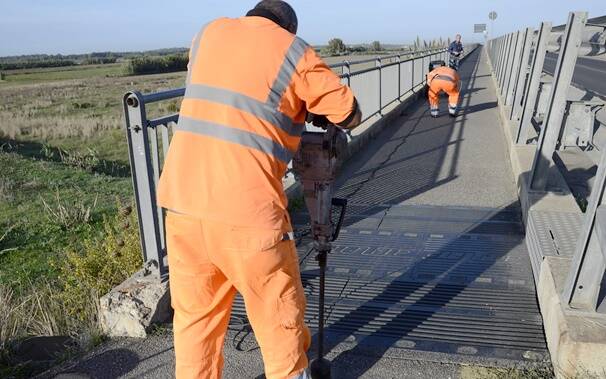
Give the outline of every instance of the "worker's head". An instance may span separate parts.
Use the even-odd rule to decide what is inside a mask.
[[[278,0],[262,0],[251,10],[247,14],[247,16],[258,16],[268,18],[293,34],[297,34],[298,24],[298,20],[295,11],[289,4],[284,1]]]
[[[458,34],[455,36],[455,40],[458,42],[462,41],[461,40],[461,36],[462,35]]]

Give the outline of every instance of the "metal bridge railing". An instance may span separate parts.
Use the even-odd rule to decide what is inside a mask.
[[[603,102],[572,100],[568,98],[578,56],[603,54],[606,50],[606,23],[588,22],[588,14],[584,12],[571,12],[566,25],[553,28],[551,23],[543,22],[536,31],[531,28],[521,30],[487,41],[487,51],[502,100],[505,106],[511,106],[509,118],[515,126],[513,142],[519,145],[529,145],[532,132],[538,132],[535,155],[529,177],[528,190],[537,191],[546,191],[551,168],[555,166],[554,157],[556,150],[575,144],[585,150],[600,150],[601,158],[581,231],[571,265],[563,298],[570,307],[581,311],[606,313],[606,301],[603,296],[606,268],[606,146],[593,145],[591,140],[596,128],[595,111],[603,106]],[[543,67],[547,51],[558,51],[557,64],[551,81],[544,79]],[[595,80],[605,80],[601,76]],[[594,20],[606,20],[602,17]]]
[[[183,97],[186,88],[179,89],[149,94],[142,94],[136,91],[128,92],[123,99],[129,153],[144,261],[153,263],[158,277],[164,277],[168,272],[166,257],[166,245],[164,219],[165,215],[164,210],[157,205],[156,189],[174,128],[178,120],[178,114],[172,114],[153,119],[147,117],[146,106],[152,103]],[[430,61],[437,60],[448,61],[447,49],[437,49],[417,53],[413,56],[407,54],[379,57],[373,59],[342,63],[331,65],[333,69],[341,69],[341,81],[350,86],[358,99],[365,120],[381,113],[387,107],[419,89],[425,82]],[[352,67],[363,67],[374,62],[373,66],[353,71]]]

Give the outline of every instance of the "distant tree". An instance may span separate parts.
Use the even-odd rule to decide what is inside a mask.
[[[374,51],[382,51],[383,49],[382,45],[381,45],[380,41],[373,41],[371,44],[371,50]]]
[[[414,46],[415,51],[417,51],[421,49],[421,40],[419,36],[418,35],[415,41]]]
[[[1,70],[0,73],[0,81],[4,80],[4,74]]]
[[[323,51],[324,54],[329,55],[339,55],[343,54],[347,52],[347,48],[342,39],[338,38],[334,38],[328,41],[328,45]]]

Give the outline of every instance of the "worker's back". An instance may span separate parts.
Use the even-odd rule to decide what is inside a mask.
[[[212,22],[203,29],[192,45],[187,90],[181,107],[178,127],[171,143],[158,191],[159,204],[168,209],[198,217],[222,221],[235,225],[263,227],[277,229],[282,228],[286,219],[286,200],[282,186],[282,180],[289,162],[298,146],[306,114],[304,101],[313,106],[314,95],[305,82],[302,72],[313,70],[312,64],[320,60],[306,43],[268,19],[260,17],[245,17],[237,19],[224,18]],[[340,94],[335,109],[350,109],[354,96],[346,94],[335,76],[334,82],[326,79],[324,88],[314,88],[323,95],[332,84]],[[321,113],[331,115],[330,106]]]
[[[457,71],[449,67],[441,66],[434,69],[427,74],[427,81],[429,85],[434,79],[450,80],[457,83],[460,81],[460,77]]]

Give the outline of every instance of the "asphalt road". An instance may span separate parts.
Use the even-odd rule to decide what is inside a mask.
[[[573,83],[580,87],[594,92],[601,95],[606,96],[606,60],[582,57],[579,57],[577,61],[573,78]],[[548,53],[544,63],[544,71],[552,75],[555,70],[557,59],[557,54]]]

